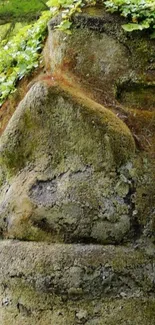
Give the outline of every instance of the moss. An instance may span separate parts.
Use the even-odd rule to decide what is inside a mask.
[[[113,160],[112,156],[115,155],[113,163],[118,165],[123,163],[129,159],[130,155],[132,156],[132,153],[134,153],[135,146],[134,141],[129,130],[126,125],[111,112],[103,106],[98,104],[85,95],[76,85],[72,87],[65,85],[62,81],[61,86],[64,90],[66,92],[65,96],[68,101],[70,96],[75,101],[71,101],[71,105],[75,106],[75,110],[77,110],[77,104],[83,105],[81,110],[82,119],[79,121],[82,129],[82,123],[86,126],[89,132],[87,144],[92,141],[91,138],[92,129],[95,137],[99,136],[103,131],[103,135],[101,135],[101,141],[105,143],[105,156],[107,153],[107,161]],[[87,146],[82,154],[86,155],[89,149],[92,154],[96,155],[97,154],[90,149],[95,146],[91,145]],[[75,135],[78,139],[80,134],[76,134],[76,128],[75,131]],[[67,92],[69,93],[69,97],[67,96]],[[81,129],[81,135],[83,132]],[[73,79],[72,86],[74,82]],[[94,124],[94,127],[91,125]],[[83,142],[80,143],[83,145]],[[117,149],[120,148],[120,150]]]
[[[154,109],[155,105],[155,94],[154,96],[155,90],[155,86],[139,85],[134,84],[136,85],[129,86],[129,83],[127,86],[123,88],[118,90],[119,92],[118,99],[121,103],[122,104],[128,107],[128,109],[132,108],[137,109],[141,109],[148,110],[150,111]]]
[[[86,324],[103,324],[103,319],[105,324],[118,324],[121,320],[123,325],[127,320],[134,324],[139,325],[138,320],[145,324],[153,324],[155,310],[153,297],[143,298],[144,292],[149,294],[153,287],[153,280],[148,271],[152,264],[152,260],[147,257],[144,252],[128,247],[101,246],[95,245],[50,245],[43,243],[35,243],[6,241],[1,244],[0,254],[2,259],[0,276],[1,288],[0,296],[2,303],[0,313],[4,324],[9,325],[10,316],[12,321],[17,320],[23,324],[28,320],[33,324],[39,323],[44,325],[44,321],[62,325],[65,320],[70,325],[78,324],[80,319],[84,318]],[[152,283],[152,288],[149,283],[150,278]],[[137,313],[132,312],[134,307]],[[123,259],[124,265],[121,264]]]
[[[46,230],[46,232],[33,225],[32,222],[27,220],[23,217],[23,220],[21,216],[19,222],[15,222],[13,227],[9,230],[9,234],[6,237],[8,238],[24,240],[33,241],[42,241],[51,242],[51,234],[48,234]],[[60,238],[58,241],[61,242]]]
[[[107,316],[105,322],[105,324],[110,325],[120,324],[124,324],[127,322],[130,324],[138,325],[142,323],[146,325],[149,323],[149,324],[153,325],[154,321],[155,314],[154,301],[148,300],[148,301],[144,299],[143,300],[137,299],[133,299],[131,300],[127,300],[123,302],[124,301],[111,302],[109,306],[109,315],[105,315]],[[101,322],[98,324],[102,324],[102,320]],[[133,312],[134,309],[134,314]]]
[[[79,14],[74,17],[72,35],[63,40],[63,34],[57,31],[51,32],[49,26],[49,51],[51,51],[51,71],[60,74],[64,74],[70,78],[74,76],[77,84],[80,84],[87,96],[94,98],[98,102],[113,109],[125,122],[129,127],[136,140],[137,146],[153,154],[155,146],[154,133],[154,112],[150,113],[154,108],[154,58],[155,46],[154,41],[149,38],[146,32],[125,33],[121,26],[125,21],[117,15],[111,15],[102,8],[86,8],[82,14]],[[124,84],[127,86],[120,95],[120,99],[116,98],[117,88]]]
[[[155,112],[136,110],[130,109],[127,120],[126,120],[129,127],[132,131],[138,148],[142,151],[144,150],[149,153],[150,153],[150,156],[154,157],[155,143],[155,139],[154,135],[155,129]]]
[[[73,155],[73,151],[81,155],[86,164],[98,163],[105,159],[103,153],[106,149],[106,152],[111,151],[114,156],[114,163],[121,164],[127,160],[134,150],[134,142],[128,128],[112,113],[107,110],[103,107],[88,99],[82,98],[82,103],[78,105],[78,99],[71,100],[71,95],[75,96],[76,88],[73,95],[65,93],[60,90],[51,89],[48,100],[46,98],[43,106],[42,103],[41,85],[39,98],[34,99],[33,109],[30,109],[26,101],[19,108],[19,117],[21,113],[23,118],[19,118],[17,114],[2,138],[1,163],[6,165],[8,169],[14,173],[24,167],[27,162],[33,161],[34,157],[40,157],[51,149],[52,151],[52,162],[54,168],[68,155]],[[97,138],[100,138],[97,148],[94,144]],[[52,143],[49,142],[52,135]],[[10,132],[12,139],[10,142]],[[80,116],[77,118],[77,113]],[[108,136],[105,138],[105,133]],[[91,151],[94,147],[94,152]],[[19,119],[18,123],[15,122]]]
[[[153,231],[152,226],[153,226],[152,222],[153,220],[155,192],[154,183],[155,177],[155,173],[154,158],[151,158],[150,155],[146,154],[141,154],[136,160],[135,158],[134,167],[134,172],[133,177],[135,181],[136,192],[133,198],[133,201],[135,205],[135,209],[137,217],[137,219],[140,225],[144,228],[145,228],[146,234],[146,235],[153,236]]]
[[[7,141],[7,137],[6,139],[4,134],[5,141],[4,139],[4,148],[1,152],[0,158],[1,164],[2,165],[6,166],[7,172],[8,175],[12,175],[17,173],[20,169],[24,168],[27,163],[29,162],[33,162],[35,157],[34,154],[35,149],[37,148],[39,143],[39,139],[35,136],[31,135],[31,130],[36,128],[35,123],[32,118],[30,110],[28,109],[19,123],[15,132],[15,134],[12,134],[12,142],[8,140],[8,145],[5,146],[5,142]],[[1,145],[3,146],[3,141],[2,139]]]
[[[117,272],[121,272],[125,269],[136,268],[141,265],[145,265],[147,260],[143,253],[140,251],[134,251],[130,253],[130,255],[124,253],[124,251],[122,255],[121,249],[119,249],[117,253],[113,258],[111,262],[112,262],[112,266]]]
[[[94,33],[91,19],[83,20],[83,30],[74,30],[69,42],[69,49],[61,48],[60,55],[52,60],[59,59],[61,71],[56,74],[59,87],[53,82],[35,84],[18,108],[1,139],[1,157],[2,179],[5,171],[15,176],[10,181],[10,197],[6,189],[2,194],[6,197],[1,206],[2,210],[1,220],[6,217],[8,237],[22,239],[22,244],[18,241],[8,242],[2,241],[0,250],[1,260],[0,277],[3,289],[2,293],[1,320],[3,324],[42,325],[75,325],[81,323],[88,325],[116,325],[128,323],[132,325],[154,325],[155,316],[154,299],[152,295],[154,287],[154,278],[152,272],[153,255],[146,255],[144,247],[136,249],[123,245],[123,241],[135,241],[140,236],[139,245],[154,236],[155,218],[153,220],[154,184],[153,158],[143,152],[135,151],[135,144],[130,130],[117,116],[94,100],[98,91],[105,94],[98,97],[100,102],[112,103],[115,107],[115,81],[122,80],[141,78],[144,83],[148,81],[142,75],[148,64],[148,42],[139,38],[128,38],[117,26],[122,23],[115,17],[112,25],[104,15],[105,22],[102,27],[106,36],[99,33],[102,17]],[[105,56],[102,48],[96,65],[96,45],[91,46],[96,38],[99,44],[109,42],[108,59],[115,43],[117,51],[114,56],[115,62],[118,52],[120,63],[123,55],[131,54],[124,63],[123,70],[110,73],[112,78],[105,83],[102,78],[107,67],[102,60]],[[129,112],[128,121],[133,132],[151,125],[152,138],[154,123],[152,112],[142,112],[129,107],[129,111],[123,108],[122,112]],[[109,245],[105,246],[93,245],[59,245],[63,242],[82,242],[120,243],[120,246]],[[88,86],[79,85],[78,78],[74,78],[72,72],[85,79]],[[54,41],[63,47],[67,45],[58,38]],[[48,245],[52,241],[60,242],[56,245]],[[103,238],[103,234],[106,229],[107,239]],[[84,71],[80,66],[80,61],[85,67]],[[151,102],[153,102],[153,93],[151,89]],[[142,103],[145,96],[142,90]],[[132,100],[137,98],[134,92]],[[83,42],[88,35],[88,42]],[[95,16],[94,10],[90,15]],[[95,54],[89,53],[88,48]]]
[[[144,82],[145,80],[145,75],[144,71],[145,67],[149,64],[149,67],[151,67],[150,64],[150,59],[153,63],[154,59],[154,45],[152,41],[148,37],[148,35],[147,35],[141,34],[143,35],[138,35],[139,40],[137,43],[137,41],[134,37],[134,35],[128,42],[130,47],[132,51],[132,60],[133,64],[136,69],[139,68],[141,72],[141,76],[143,73]]]
[[[32,325],[38,324],[41,325],[47,325],[51,324],[58,325],[66,325],[66,321],[68,325],[76,325],[80,323],[88,325],[104,325],[113,325],[126,324],[127,322],[132,325],[138,325],[141,323],[145,325],[154,325],[155,313],[155,303],[154,299],[137,298],[123,299],[110,299],[89,301],[87,300],[80,302],[66,302],[52,296],[36,293],[22,285],[21,286],[19,292],[15,286],[12,298],[11,306],[7,306],[4,314],[4,306],[1,312],[1,318],[4,325],[9,325],[9,323],[16,324],[28,325],[31,321]]]
[[[3,165],[5,166],[7,170],[7,174],[9,177],[17,173],[20,169],[25,167],[28,161],[31,162],[33,161],[33,152],[35,147],[36,149],[36,144],[34,143],[32,144],[31,142],[30,146],[25,147],[25,149],[23,152],[23,148],[17,147],[16,149],[12,148],[15,150],[9,150],[9,148],[5,150],[5,152],[0,158],[1,165]]]

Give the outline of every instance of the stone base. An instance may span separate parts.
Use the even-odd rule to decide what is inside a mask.
[[[131,247],[90,245],[72,245],[25,242],[7,240],[0,243],[0,258],[1,262],[0,277],[0,297],[1,301],[0,314],[1,324],[6,325],[14,324],[17,325],[35,324],[39,325],[61,325],[66,324],[70,325],[81,324],[93,325],[105,324],[109,325],[116,324],[139,324],[154,325],[155,315],[155,299],[153,294],[155,278],[153,269],[154,251],[153,247],[148,247],[147,251],[140,249]]]

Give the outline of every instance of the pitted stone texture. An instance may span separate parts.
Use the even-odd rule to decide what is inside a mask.
[[[43,83],[37,83],[29,92],[17,109],[1,139],[0,154],[2,173],[0,201],[0,224],[2,237],[17,238],[31,240],[45,240],[55,242],[83,242],[118,243],[126,238],[132,227],[132,222],[130,198],[130,190],[132,186],[129,175],[123,178],[119,169],[122,165],[126,166],[128,160],[133,157],[135,146],[131,133],[125,124],[111,112],[93,101],[83,96],[80,100],[74,95],[57,87],[49,88]],[[7,180],[8,175],[13,178]]]
[[[4,308],[0,316],[0,320],[3,325],[37,325],[47,325],[77,325],[81,324],[90,325],[127,325],[125,324],[133,325],[137,325],[141,324],[146,325],[154,325],[155,313],[154,305],[155,301],[154,299],[145,298],[141,299],[139,298],[135,299],[131,298],[132,299],[121,299],[102,301],[95,300],[92,302],[88,301],[81,304],[77,303],[79,302],[66,303],[59,301],[57,306],[50,306],[45,309],[41,308],[36,311],[27,310],[23,304],[19,302],[18,309],[16,305],[11,308]],[[41,297],[47,299],[47,298],[43,296]]]
[[[103,324],[103,319],[105,324],[114,324],[119,325],[120,321],[124,325],[127,323],[138,325],[140,320],[142,324],[153,324],[155,312],[154,305],[154,271],[153,267],[154,263],[154,247],[147,247],[147,253],[144,247],[136,250],[132,247],[122,247],[90,245],[50,245],[43,243],[22,242],[14,241],[2,241],[0,244],[0,258],[1,262],[0,277],[0,297],[1,301],[0,312],[0,320],[3,325],[8,325],[11,323],[17,325],[38,324],[42,325],[46,324],[61,325],[66,323],[70,325],[81,324]],[[136,309],[136,314],[133,313],[133,308]]]
[[[155,61],[154,57],[155,45],[153,41],[148,36],[141,32],[135,34],[127,33],[122,29],[122,25],[127,22],[124,18],[117,14],[113,15],[109,14],[103,7],[89,8],[85,9],[80,13],[73,17],[72,34],[64,38],[63,33],[53,28],[58,24],[58,18],[53,18],[49,24],[49,49],[51,57],[50,62],[52,73],[59,70],[66,73],[70,73],[77,77],[82,85],[90,90],[98,100],[106,105],[116,106],[121,104],[129,109],[134,108],[148,110],[152,109],[155,102],[154,95],[154,84],[155,76],[154,71]]]
[[[124,241],[130,238],[130,232],[135,230],[132,225],[132,221],[130,183],[126,178],[123,182],[121,175],[117,175],[113,170],[109,175],[103,171],[94,172],[91,168],[87,169],[76,173],[70,171],[59,175],[51,179],[45,174],[40,173],[37,180],[37,173],[28,171],[20,174],[15,178],[12,185],[4,190],[4,194],[1,206],[1,228],[9,237],[17,238],[39,240],[45,240],[55,242],[89,242],[110,243]]]
[[[22,285],[42,293],[53,294],[57,296],[61,296],[68,300],[75,299],[106,297],[111,296],[111,297],[132,296],[143,296],[144,293],[151,293],[153,289],[155,277],[154,268],[154,256],[143,249],[136,250],[132,247],[110,246],[71,244],[73,245],[54,244],[8,241],[2,241],[0,246],[1,248],[0,255],[1,261],[0,280],[2,284],[6,283],[7,287],[17,285],[19,290]]]
[[[51,67],[51,73],[61,78],[66,75],[68,80],[79,85],[85,92],[91,98],[115,111],[120,118],[129,126],[136,140],[137,146],[142,150],[149,152],[154,156],[155,148],[155,109],[155,59],[154,55],[155,51],[155,43],[145,31],[136,31],[136,33],[128,33],[123,30],[122,25],[127,23],[127,19],[125,19],[118,14],[110,14],[102,7],[86,8],[80,13],[74,16],[72,20],[72,34],[64,37],[64,33],[54,28],[58,22],[58,18],[53,18],[49,24],[48,51],[50,55],[49,60],[49,64]]]

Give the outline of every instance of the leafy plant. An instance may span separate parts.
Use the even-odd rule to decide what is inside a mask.
[[[109,0],[104,3],[107,9],[111,12],[120,12],[121,15],[129,19],[132,22],[122,25],[123,29],[128,32],[131,32],[135,30],[140,30],[147,29],[152,28],[150,29],[155,29],[155,0]],[[152,37],[155,37],[155,31],[152,35]]]
[[[9,16],[9,20],[10,22],[10,18],[14,18],[19,19],[26,17],[31,19],[33,18],[42,11],[46,9],[46,0],[45,1],[44,3],[44,0],[32,0],[34,1],[28,0],[0,0],[0,18],[3,19],[5,18],[6,20]]]
[[[21,79],[35,68],[39,66],[38,65],[41,50],[43,46],[43,42],[46,36],[47,27],[47,23],[52,16],[61,13],[62,19],[60,24],[56,28],[69,34],[71,33],[72,19],[71,19],[74,14],[81,11],[83,7],[94,5],[96,4],[96,0],[49,0],[46,4],[43,0],[41,1],[49,10],[43,13],[36,23],[25,26],[10,40],[6,44],[6,39],[0,46],[0,107],[3,103],[9,94],[15,92],[17,81]],[[109,12],[118,12],[129,20],[129,23],[122,26],[125,31],[130,32],[137,30],[150,29],[153,31],[150,37],[155,38],[155,0],[106,0],[108,1],[101,0]],[[21,0],[13,0],[11,1],[6,1],[6,6],[16,2],[21,2]],[[32,1],[27,1],[23,0],[21,4],[27,3],[31,4]]]
[[[118,12],[123,16],[129,19],[130,22],[122,26],[125,31],[130,32],[137,30],[149,29],[150,28],[155,29],[155,0],[106,0],[108,1],[101,0],[107,10],[111,12],[111,13]],[[52,12],[61,12],[62,18],[61,24],[57,26],[57,28],[71,34],[70,30],[71,24],[72,26],[71,18],[74,14],[81,11],[81,8],[92,5],[96,4],[97,0],[49,0],[47,3],[48,6],[51,7]],[[155,36],[153,32],[152,37]]]
[[[9,94],[15,92],[16,82],[21,79],[31,71],[38,66],[38,61],[40,57],[40,53],[43,46],[43,41],[46,37],[47,23],[51,16],[50,10],[42,13],[41,17],[39,19],[36,23],[23,27],[6,45],[4,40],[1,45],[0,54],[0,104],[1,106]],[[4,41],[4,47],[2,46]]]
[[[69,34],[71,34],[70,28],[72,24],[71,20],[72,16],[76,13],[81,12],[82,8],[87,6],[94,5],[96,4],[96,0],[49,0],[47,3],[47,4],[51,9],[52,12],[55,13],[61,12],[62,16],[62,20],[60,24],[60,25],[57,26],[57,29],[61,30]]]

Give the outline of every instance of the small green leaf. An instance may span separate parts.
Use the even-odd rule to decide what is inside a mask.
[[[46,6],[53,7],[59,7],[60,6],[59,1],[60,0],[51,0],[46,3],[48,5]]]
[[[71,27],[72,23],[68,20],[66,19],[67,20],[63,20],[60,25],[56,26],[58,27],[58,29],[66,31],[67,30]]]
[[[144,24],[140,24],[132,23],[122,25],[122,27],[125,31],[130,32],[137,30],[142,30],[148,28],[149,28],[149,24],[145,22]]]

